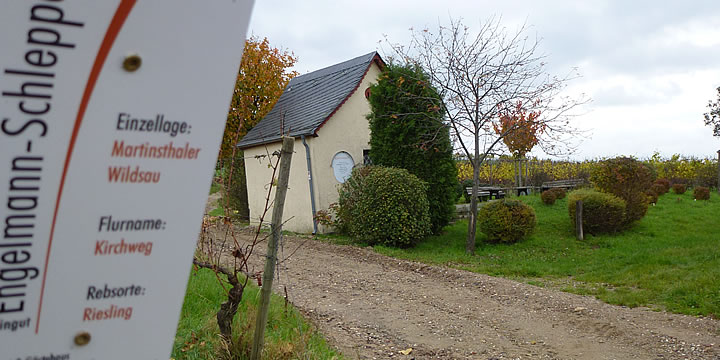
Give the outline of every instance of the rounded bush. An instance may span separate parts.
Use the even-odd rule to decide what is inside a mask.
[[[488,242],[497,243],[516,243],[532,233],[535,227],[536,221],[535,213],[533,208],[517,200],[504,199],[492,201],[484,205],[478,212],[478,229],[485,234]]]
[[[645,193],[648,199],[648,203],[651,204],[657,204],[657,203],[659,196],[656,192],[651,189],[649,191],[648,189]]]
[[[658,196],[659,196],[666,193],[665,189],[663,184],[655,183],[650,187],[649,191],[655,192],[654,193]]]
[[[566,193],[565,189],[561,188],[553,188],[548,191],[552,191],[556,195],[556,199],[562,199],[566,197]]]
[[[673,192],[676,194],[684,194],[686,191],[687,190],[685,185],[683,184],[673,184],[672,187]]]
[[[398,247],[406,247],[413,246],[430,234],[431,226],[429,211],[429,204],[426,194],[426,184],[404,169],[375,166],[368,166],[354,170],[351,177],[339,188],[338,218],[343,228],[356,240],[372,245],[379,244]]]
[[[710,193],[709,188],[701,186],[697,186],[699,187],[695,187],[693,191],[693,195],[695,200],[709,200],[710,196]]]
[[[541,193],[541,199],[545,204],[549,205],[553,205],[556,201],[557,197],[555,192],[551,190],[546,190]]]
[[[670,188],[670,182],[668,179],[664,178],[659,178],[653,183],[656,184],[661,185],[663,189],[662,192],[658,192],[658,195],[662,195],[668,192]]]
[[[625,201],[618,197],[611,194],[599,192],[591,189],[582,189],[571,192],[569,195],[568,204],[569,214],[574,227],[576,223],[576,201],[582,201],[582,207],[583,211],[582,216],[583,231],[590,234],[613,233],[620,231],[624,225],[626,205]]]
[[[619,157],[599,162],[593,171],[591,180],[600,191],[614,195],[625,201],[626,204],[624,224],[628,225],[643,218],[647,212],[648,206],[646,192],[650,187],[653,182],[654,173],[648,166],[632,158],[624,157]]]

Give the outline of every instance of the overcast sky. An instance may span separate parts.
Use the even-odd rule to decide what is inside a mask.
[[[256,0],[248,34],[269,38],[271,45],[292,51],[299,58],[295,69],[302,74],[341,62],[375,50],[385,55],[381,41],[385,36],[394,43],[408,43],[410,28],[437,28],[438,23],[447,24],[450,17],[459,18],[472,29],[491,16],[501,16],[503,25],[511,32],[524,23],[529,25],[528,35],[541,37],[540,51],[544,54],[553,74],[564,75],[574,67],[578,67],[582,77],[570,83],[570,91],[587,94],[593,100],[581,110],[582,115],[574,119],[576,126],[589,131],[590,138],[583,141],[574,157],[580,159],[621,155],[649,156],[656,151],[667,157],[675,153],[700,157],[715,157],[720,145],[720,139],[712,137],[712,129],[703,123],[703,114],[709,99],[717,100],[717,88],[720,84],[720,0],[666,1],[463,1],[445,0],[385,1],[367,0],[363,1],[325,0],[299,1]]]

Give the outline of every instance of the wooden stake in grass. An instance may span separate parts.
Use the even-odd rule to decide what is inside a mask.
[[[582,224],[583,224],[582,217],[582,213],[583,211],[582,207],[583,203],[581,199],[576,202],[576,231],[577,239],[581,241],[584,239],[583,229]]]
[[[259,360],[264,342],[264,334],[267,318],[275,267],[277,260],[277,248],[282,235],[282,222],[283,210],[288,186],[290,167],[294,144],[294,138],[290,137],[284,137],[280,157],[280,165],[270,228],[271,234],[268,244],[265,267],[263,275],[263,282],[261,292],[261,299],[260,306],[258,310],[252,350],[250,359],[255,360]]]

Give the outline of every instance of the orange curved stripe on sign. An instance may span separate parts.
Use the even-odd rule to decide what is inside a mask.
[[[100,73],[116,38],[135,4],[137,0],[121,0],[121,1],[114,15],[99,49],[89,76],[79,107],[70,140],[58,191],[50,233],[44,268],[37,315],[35,333],[39,332],[40,321],[49,260],[54,234],[58,212],[68,169],[79,130],[81,125],[90,99]]]

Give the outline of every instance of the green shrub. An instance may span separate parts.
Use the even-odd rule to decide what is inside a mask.
[[[676,194],[684,194],[686,191],[686,186],[683,184],[673,184],[672,187],[673,192]]]
[[[640,191],[625,199],[626,204],[625,217],[625,225],[629,225],[641,219],[646,215],[648,208],[647,195],[646,197],[645,191]]]
[[[350,234],[350,225],[353,219],[355,206],[360,200],[364,184],[364,179],[373,167],[371,166],[354,168],[350,177],[338,188],[339,198],[335,207],[327,210],[331,215],[334,210],[336,216],[334,224],[336,228],[335,230],[341,233]]]
[[[426,195],[426,184],[404,169],[375,166],[369,166],[353,170],[352,176],[339,188],[338,217],[342,230],[346,230],[354,239],[372,245],[379,244],[398,247],[408,247],[416,244],[430,234],[431,228],[429,212],[429,205]]]
[[[407,169],[412,174],[428,184],[426,196],[429,202],[429,211],[433,233],[438,234],[453,218],[455,209],[457,174],[457,168],[453,159],[453,148],[450,136],[450,128],[445,123],[441,96],[421,67],[416,65],[405,65],[391,61],[383,68],[383,73],[370,88],[369,102],[371,111],[368,116],[370,131],[370,158],[375,165]]]
[[[454,185],[455,199],[455,203],[456,203],[461,200],[459,199],[464,199],[463,193],[464,191],[463,185],[461,181],[457,180]]]
[[[562,199],[566,197],[566,193],[565,189],[561,188],[553,188],[548,191],[552,191],[556,196],[556,199]]]
[[[661,185],[663,190],[661,191],[663,192],[658,192],[658,195],[662,195],[668,192],[670,188],[670,182],[668,179],[664,178],[658,178],[654,183],[654,184]]]
[[[651,204],[657,204],[658,198],[659,200],[659,195],[654,191],[651,188],[649,191],[648,189],[645,193],[648,199],[648,203]]]
[[[653,182],[653,176],[654,172],[646,165],[632,158],[624,157],[619,157],[599,162],[593,171],[591,180],[600,191],[615,195],[626,202],[624,225],[628,225],[643,218],[647,212],[648,205],[645,193],[650,187]]]
[[[541,194],[541,199],[545,204],[549,205],[553,205],[555,202],[557,198],[556,193],[551,189],[549,190],[543,191]]]
[[[532,233],[535,227],[536,221],[535,213],[532,207],[520,201],[505,199],[501,200],[492,201],[484,205],[478,212],[478,227],[480,231],[487,235],[487,242],[500,243],[513,243],[521,240]]]
[[[701,186],[697,186],[699,187],[695,187],[693,191],[693,195],[695,200],[709,200],[710,196],[710,193],[709,188]]]
[[[574,227],[576,223],[576,201],[583,201],[582,209],[583,209],[582,217],[583,231],[590,234],[613,233],[620,231],[623,227],[625,223],[625,215],[626,205],[625,201],[618,197],[611,194],[599,192],[591,189],[580,189],[570,193],[568,201],[569,214]]]
[[[655,183],[648,189],[656,194],[656,196],[659,196],[666,193],[665,188],[663,184]]]

